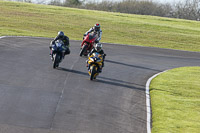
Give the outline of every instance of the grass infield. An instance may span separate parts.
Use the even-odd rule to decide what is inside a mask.
[[[178,68],[170,70],[160,75],[152,80],[150,87],[151,102],[152,110],[152,133],[199,133],[200,129],[200,67],[181,67],[183,68]]]

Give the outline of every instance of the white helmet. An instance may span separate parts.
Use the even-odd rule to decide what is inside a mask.
[[[95,32],[101,31],[100,30],[100,24],[95,24],[94,27]]]
[[[102,44],[100,43],[96,43],[95,48],[96,51],[99,52],[100,52],[102,48]]]

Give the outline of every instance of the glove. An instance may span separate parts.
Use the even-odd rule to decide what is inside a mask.
[[[50,51],[52,47],[53,46],[49,46]]]
[[[99,43],[99,40],[95,40],[95,43]]]

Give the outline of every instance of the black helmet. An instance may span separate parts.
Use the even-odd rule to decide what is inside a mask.
[[[95,48],[96,51],[99,52],[100,52],[102,48],[102,44],[100,43],[96,43]]]
[[[99,31],[100,31],[100,24],[95,24],[94,29],[96,32]]]
[[[64,32],[60,31],[58,32],[58,36],[62,38],[63,36],[64,38]]]

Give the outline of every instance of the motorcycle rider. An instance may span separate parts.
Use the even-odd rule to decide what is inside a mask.
[[[103,66],[104,68],[104,60],[106,55],[103,50],[102,47],[102,45],[99,41],[98,44],[97,42],[95,46],[88,55],[88,57],[92,55],[92,54],[96,52],[100,54],[103,58],[102,65],[102,67],[99,67],[99,71],[101,74],[102,70]],[[89,64],[88,66],[88,60],[87,61],[86,60],[87,64],[86,66],[88,67],[89,70],[90,66]]]
[[[52,50],[51,49],[53,44],[54,45],[56,44],[54,43],[58,40],[62,40],[64,44],[64,45],[66,48],[66,50],[63,56],[63,60],[64,58],[64,56],[71,53],[70,52],[69,46],[70,46],[69,42],[69,38],[65,35],[63,31],[59,31],[58,34],[53,41],[52,40],[49,47],[51,51],[50,55],[51,55],[51,58],[53,58],[52,55]]]
[[[98,37],[97,36],[96,42],[99,42],[101,40],[102,34],[102,30],[100,28],[100,24],[96,23],[98,24],[93,25],[95,26],[91,28],[84,34],[83,40],[85,36],[92,32],[96,33]]]

